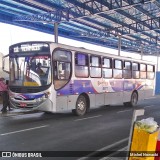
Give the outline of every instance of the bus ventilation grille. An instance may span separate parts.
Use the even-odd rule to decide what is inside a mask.
[[[33,88],[35,89],[27,88],[10,88],[11,91],[17,93],[36,93],[41,91],[42,90],[38,89]]]

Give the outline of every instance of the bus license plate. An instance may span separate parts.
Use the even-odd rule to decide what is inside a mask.
[[[22,107],[26,107],[28,105],[25,103],[20,103],[21,108]]]

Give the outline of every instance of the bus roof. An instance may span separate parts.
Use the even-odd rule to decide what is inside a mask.
[[[22,42],[14,44],[9,47],[11,47],[22,44],[29,43],[45,43],[50,44],[52,45],[53,43],[54,47],[56,47],[63,48],[68,50],[82,52],[82,53],[86,53],[95,55],[104,56],[111,58],[121,59],[125,60],[138,62],[143,63],[154,64],[154,65],[157,63],[150,61],[138,59],[135,59],[131,57],[120,56],[109,53],[101,52],[88,49],[87,49],[83,47],[76,47],[72,46],[59,43],[57,43],[50,41],[25,41],[27,42]]]
[[[64,48],[69,50],[76,51],[84,53],[92,54],[94,55],[105,56],[111,58],[121,59],[125,60],[138,62],[143,63],[154,64],[155,66],[155,62],[144,60],[139,59],[135,59],[131,57],[127,57],[115,55],[110,53],[101,52],[92,50],[86,49],[82,47],[76,47],[62,44],[58,43],[59,44],[52,42],[55,44],[56,44],[56,46],[60,48]]]

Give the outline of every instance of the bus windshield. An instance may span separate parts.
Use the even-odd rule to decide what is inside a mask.
[[[22,56],[19,54],[15,54],[14,56],[10,57],[10,85],[15,86],[42,86],[49,85],[51,82],[51,64],[50,55],[37,55],[33,56],[33,54],[28,54],[24,56],[24,53]]]

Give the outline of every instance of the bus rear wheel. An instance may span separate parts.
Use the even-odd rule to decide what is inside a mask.
[[[73,111],[74,114],[78,116],[83,116],[87,111],[87,101],[85,97],[86,96],[80,95],[77,100],[76,105],[76,109],[74,110]]]
[[[134,91],[131,96],[131,98],[130,102],[128,102],[124,103],[125,106],[129,106],[133,107],[137,106],[138,98],[138,94]]]

